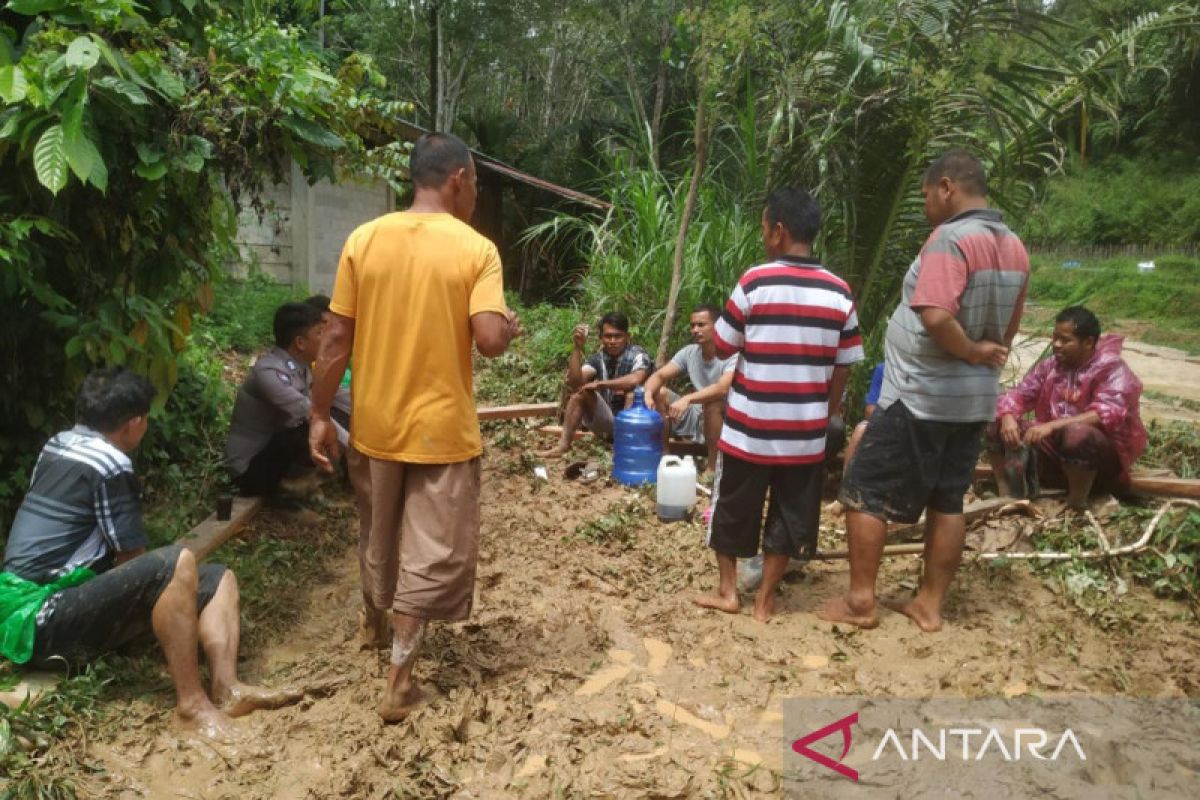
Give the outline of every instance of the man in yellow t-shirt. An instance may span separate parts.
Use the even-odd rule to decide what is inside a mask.
[[[519,322],[504,302],[500,259],[494,245],[469,226],[477,195],[476,168],[467,146],[454,135],[433,132],[418,139],[409,158],[415,198],[407,211],[385,215],[357,228],[348,238],[339,263],[330,310],[333,314],[316,361],[310,427],[310,445],[314,462],[330,471],[338,448],[328,413],[352,348],[354,353],[350,447],[347,458],[360,509],[360,567],[364,589],[364,630],[375,640],[390,608],[392,612],[392,656],[388,682],[378,711],[385,721],[400,721],[420,702],[421,695],[410,674],[429,619],[456,620],[467,618],[471,609],[478,547],[481,439],[473,396],[472,342],[484,357],[499,357],[519,330]]]

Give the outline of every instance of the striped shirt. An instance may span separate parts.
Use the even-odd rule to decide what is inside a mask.
[[[99,573],[111,566],[114,554],[148,546],[140,511],[140,491],[129,457],[97,432],[80,425],[52,437],[43,448],[33,472],[30,488],[16,514],[6,545],[4,569],[30,581],[47,583],[79,567],[88,567]]]
[[[763,464],[812,464],[825,460],[825,434],[828,421],[829,383],[835,366],[847,366],[864,358],[854,301],[848,285],[811,258],[784,256],[773,262],[753,267],[743,274],[713,331],[718,355],[724,358],[740,353],[719,445],[720,451],[743,460]]]
[[[903,283],[902,300],[888,323],[885,348],[885,376],[878,407],[885,408],[900,400],[917,419],[947,422],[977,422],[992,421],[999,389],[999,370],[985,365],[972,365],[945,352],[931,339],[920,318],[919,309],[930,306],[946,310],[957,319],[970,340],[1004,343],[1009,323],[1023,311],[1029,272],[1029,257],[1020,239],[1004,224],[998,211],[991,209],[975,209],[958,214],[934,230],[910,268]]]

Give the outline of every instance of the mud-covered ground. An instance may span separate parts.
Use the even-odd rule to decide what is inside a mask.
[[[921,634],[903,617],[886,611],[880,629],[863,633],[820,622],[812,613],[821,600],[845,588],[846,562],[812,563],[783,586],[779,615],[769,623],[697,610],[686,596],[711,587],[717,574],[699,523],[658,524],[650,498],[601,481],[588,485],[566,482],[553,465],[549,483],[534,479],[527,454],[539,441],[512,423],[493,438],[485,463],[481,554],[475,615],[469,622],[434,626],[416,674],[438,690],[434,701],[400,725],[382,726],[374,711],[386,666],[386,653],[361,650],[355,636],[359,596],[353,522],[343,521],[345,550],[322,585],[294,586],[294,601],[305,608],[299,622],[271,633],[268,644],[245,654],[247,678],[305,686],[310,694],[300,706],[246,717],[247,743],[231,748],[213,746],[172,731],[167,691],[132,698],[87,743],[85,760],[95,767],[86,793],[120,798],[653,797],[778,796],[783,753],[782,699],[794,696],[1000,697],[1032,693],[1179,697],[1200,695],[1195,621],[1185,607],[1132,586],[1117,604],[1088,613],[1055,581],[1024,566],[971,564],[964,568],[950,598],[947,628],[938,634]],[[901,594],[916,584],[919,561],[897,557],[885,564],[880,591]],[[1022,516],[978,528],[974,541],[1007,544],[1032,521]],[[247,536],[277,534],[296,524],[267,511],[253,525]],[[829,519],[822,547],[835,550],[843,539],[837,519]]]

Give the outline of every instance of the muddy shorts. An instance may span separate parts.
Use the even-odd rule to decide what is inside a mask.
[[[479,540],[481,465],[479,458],[452,464],[415,464],[376,459],[354,451],[348,459],[360,511],[360,567],[365,601],[373,613],[391,610],[420,619],[460,620],[469,616],[473,600]]]
[[[788,465],[766,465],[749,462],[721,452],[718,456],[714,479],[713,508],[708,540],[709,547],[721,554],[738,558],[749,558],[757,555],[761,549],[762,553],[787,555],[793,558],[809,558],[815,553],[819,527],[824,464]],[[764,502],[768,502],[769,497],[765,524],[763,520]]]
[[[846,508],[893,522],[916,523],[925,508],[944,514],[962,514],[963,498],[972,481],[981,446],[984,422],[958,423],[920,420],[913,416],[902,402],[896,401],[885,410],[877,410],[870,418],[856,453],[847,469],[839,498]]]
[[[152,634],[151,613],[163,591],[172,580],[182,546],[175,545],[151,551],[103,573],[80,585],[60,591],[49,597],[38,615],[31,665],[37,668],[62,667],[61,659],[72,665],[84,663],[133,641]],[[223,565],[202,563],[198,568],[197,609],[202,611],[214,596],[225,571]]]

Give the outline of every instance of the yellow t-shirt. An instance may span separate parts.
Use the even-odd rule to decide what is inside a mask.
[[[471,316],[484,312],[506,313],[500,259],[495,245],[450,214],[399,212],[382,216],[357,228],[348,238],[340,260],[330,308],[335,313],[355,319],[351,443],[365,455],[385,460],[431,464],[458,463],[481,455],[482,447],[473,394]]]

